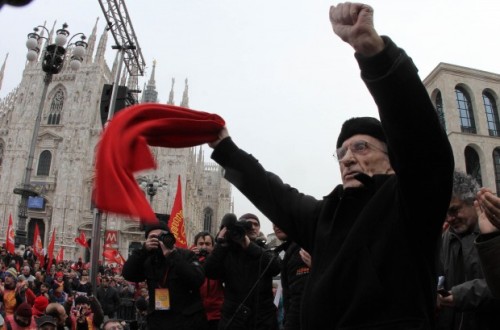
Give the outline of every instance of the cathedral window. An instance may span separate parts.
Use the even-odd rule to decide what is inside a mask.
[[[5,147],[4,146],[4,142],[0,140],[0,166],[2,166],[3,162],[4,155],[4,151]]]
[[[48,176],[50,171],[52,156],[51,152],[47,150],[44,150],[40,155],[39,159],[37,172],[37,176]]]
[[[52,102],[50,108],[50,112],[48,118],[48,125],[59,125],[60,123],[60,118],[64,102],[64,94],[62,89],[58,89],[55,94],[52,100]]]
[[[203,230],[206,231],[211,232],[212,228],[212,222],[213,214],[213,210],[209,208],[206,208],[204,211],[204,217]]]
[[[497,106],[495,100],[489,92],[484,92],[482,95],[485,109],[488,127],[489,135],[492,136],[500,136],[500,124]]]
[[[472,104],[469,96],[467,92],[463,88],[457,87],[455,90],[460,120],[461,127],[461,131],[465,133],[476,133],[475,121],[474,120]]]

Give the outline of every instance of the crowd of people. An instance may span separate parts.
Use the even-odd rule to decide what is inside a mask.
[[[28,248],[24,256],[11,256],[3,249],[0,253],[0,269],[3,327],[9,329],[92,329],[119,330],[126,329],[272,330],[285,329],[497,329],[500,325],[500,199],[487,188],[481,188],[471,176],[454,170],[453,154],[447,137],[440,124],[433,105],[410,57],[388,37],[379,35],[374,28],[372,7],[356,3],[344,3],[330,8],[330,19],[334,34],[353,47],[365,83],[377,104],[381,120],[369,117],[355,117],[344,122],[337,140],[335,156],[339,163],[342,183],[321,200],[300,192],[263,167],[255,157],[239,148],[231,138],[226,127],[221,130],[218,139],[209,144],[214,150],[211,157],[225,169],[225,177],[274,223],[275,236],[284,243],[271,249],[260,230],[260,220],[255,214],[225,215],[217,233],[199,232],[189,249],[177,247],[175,237],[166,224],[160,221],[145,227],[145,243],[128,257],[122,269],[100,266],[95,294],[89,282],[88,271],[82,262],[63,262],[44,270]]]

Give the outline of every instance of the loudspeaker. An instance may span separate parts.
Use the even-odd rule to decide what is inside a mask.
[[[111,98],[112,90],[113,85],[105,84],[102,91],[100,107],[101,120],[103,127],[107,120],[108,120],[109,108],[111,102]],[[118,90],[117,93],[115,106],[114,115],[127,106],[128,106],[127,101],[127,94],[128,90],[126,86],[118,86]]]

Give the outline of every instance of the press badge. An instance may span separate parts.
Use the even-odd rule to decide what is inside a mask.
[[[155,310],[170,310],[170,306],[169,289],[167,288],[158,288],[156,289],[155,290]]]

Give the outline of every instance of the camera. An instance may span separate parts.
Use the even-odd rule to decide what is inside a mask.
[[[246,220],[237,220],[234,214],[229,213],[224,216],[221,222],[221,229],[225,227],[227,229],[226,233],[223,238],[218,238],[216,243],[227,243],[232,241],[235,242],[241,241],[245,236],[247,231],[252,229],[252,223]]]
[[[165,246],[165,247],[172,250],[175,244],[176,240],[173,234],[169,232],[163,232],[158,236],[158,240],[162,242]]]
[[[209,253],[208,253],[207,249],[201,248],[198,253],[199,257],[207,257]]]

